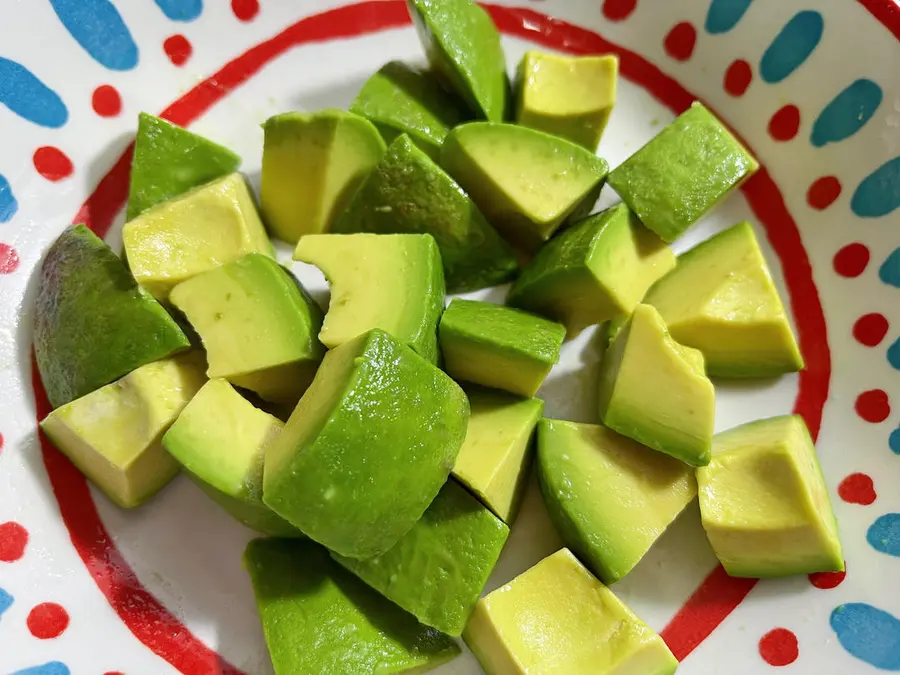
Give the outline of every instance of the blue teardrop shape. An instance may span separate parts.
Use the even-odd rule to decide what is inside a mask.
[[[9,222],[18,210],[18,203],[14,196],[10,185],[7,179],[2,175],[0,175],[0,223]]]
[[[67,108],[58,94],[48,87],[29,70],[15,61],[0,57],[0,102],[22,118],[44,127],[55,128],[63,126],[68,118]]]
[[[760,74],[763,80],[769,83],[776,83],[785,79],[801,65],[815,49],[821,39],[824,27],[824,19],[818,11],[806,10],[798,13],[785,25],[764,53],[760,62]]]
[[[868,218],[880,217],[889,214],[900,205],[900,157],[896,157],[881,166],[863,180],[857,188],[851,200],[851,210],[858,216]]]
[[[879,517],[870,527],[867,533],[867,541],[874,549],[882,553],[900,558],[900,514],[896,513],[890,513]]]
[[[138,64],[138,48],[119,13],[109,0],[49,0],[58,17],[70,34],[92,58],[102,65],[112,70],[123,71],[133,69]]]
[[[12,675],[71,675],[71,672],[66,665],[58,661],[54,661],[45,664],[24,669],[12,673]]]
[[[189,22],[194,20],[199,17],[203,9],[203,4],[202,0],[155,0],[156,3],[170,21]]]
[[[879,85],[869,79],[858,79],[837,95],[822,111],[814,123],[810,139],[813,146],[821,147],[831,142],[836,142],[846,139],[861,129],[873,116],[883,99],[883,92]]]
[[[705,30],[711,34],[719,34],[727,32],[734,28],[744,15],[753,0],[712,0],[708,9],[705,24]]]
[[[889,671],[900,671],[900,621],[889,613],[864,603],[848,603],[838,607],[831,613],[830,624],[844,649],[853,656],[877,668]]]

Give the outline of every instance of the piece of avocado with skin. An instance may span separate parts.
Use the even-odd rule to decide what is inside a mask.
[[[418,522],[388,551],[366,560],[350,559],[331,552],[335,560],[394,603],[415,616],[422,623],[455,637],[459,637],[498,559],[509,534],[509,527],[452,478],[444,486]]]
[[[593,208],[608,171],[608,163],[592,152],[570,141],[522,126],[496,122],[472,122],[455,127],[445,139],[441,152],[441,166],[470,196],[487,219],[508,241],[527,251],[534,251],[546,242],[569,217],[584,215]]]
[[[816,453],[815,445],[801,416],[791,415],[755,421],[718,434],[714,438],[711,463],[697,470],[702,522],[714,551],[728,574],[737,577],[762,578],[844,570],[844,558],[828,490]]]
[[[437,325],[443,311],[445,291],[442,262],[436,243],[431,235],[383,235],[360,233],[348,235],[306,235],[299,241],[293,259],[314,265],[322,271],[330,284],[331,298],[318,339],[328,348],[335,348],[374,328],[380,328],[408,345],[424,358],[434,363],[438,361]]]
[[[49,249],[41,266],[34,317],[34,347],[36,363],[51,405],[58,408],[120,378],[145,364],[165,358],[190,347],[190,342],[174,320],[152,296],[140,287],[122,262],[107,245],[83,224],[66,229]]]
[[[423,626],[410,615],[379,595],[334,562],[325,549],[309,540],[257,539],[249,542],[244,555],[244,565],[250,576],[265,637],[276,675],[326,674],[331,675],[359,675],[366,672],[381,675],[423,673],[455,658],[460,652],[458,645],[450,638],[431,628]]]
[[[650,449],[603,426],[545,419],[537,425],[537,473],[541,492],[551,520],[565,542],[606,585],[614,583],[628,574],[697,494],[697,485],[693,469],[680,461]]]
[[[178,464],[164,450],[161,443],[162,436],[206,380],[204,373],[205,363],[201,352],[189,352],[141,366],[123,378],[64,405],[51,412],[41,423],[41,429],[61,452],[110,499],[123,508],[133,508],[144,503],[170,482],[178,472]]]
[[[615,594],[592,575],[569,550],[564,548],[546,558],[510,582],[487,595],[479,601],[463,635],[465,642],[475,655],[487,675],[527,675],[533,673],[544,675],[674,675],[679,663],[661,638],[632,612]]]
[[[323,316],[319,307],[292,275],[267,256],[253,253],[198,275],[176,286],[170,296],[172,303],[185,314],[200,337],[207,352],[210,378],[224,378],[233,384],[253,391],[269,401],[289,405],[295,404],[312,380],[325,351],[316,337],[321,327]]]
[[[279,437],[268,448],[265,460],[263,502],[313,539],[344,556],[364,558],[380,555],[395,545],[419,519],[447,479],[465,437],[469,408],[465,393],[447,375],[386,332],[375,329],[327,353],[310,388],[302,398]]]
[[[328,232],[335,216],[343,211],[363,180],[381,159],[386,146],[377,129],[364,117],[337,109],[327,109],[313,113],[289,112],[270,117],[263,125],[264,137],[260,191],[260,207],[267,225],[273,236],[294,245],[303,235]]]
[[[670,248],[654,234],[642,226],[636,216],[622,203],[573,225],[546,244],[523,270],[509,292],[507,304],[552,318],[565,324],[570,338],[588,326],[630,314],[652,284],[675,266],[675,257]]]
[[[560,324],[523,311],[491,303],[457,298],[453,300],[441,318],[439,329],[439,338],[445,371],[454,378],[528,397],[534,396],[557,361],[566,333],[565,327]]]

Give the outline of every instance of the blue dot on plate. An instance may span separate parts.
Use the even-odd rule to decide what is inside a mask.
[[[890,365],[896,370],[900,370],[900,338],[896,339],[887,350],[887,359]]]
[[[843,90],[823,109],[813,125],[810,140],[815,147],[821,147],[829,143],[844,140],[860,130],[872,117],[883,100],[883,92],[879,85],[869,79],[858,79]]]
[[[900,429],[896,429],[890,434],[889,441],[889,446],[892,451],[896,454],[900,455]]]
[[[824,29],[824,19],[819,12],[812,10],[805,10],[796,14],[782,29],[764,53],[760,62],[760,74],[763,80],[769,83],[776,83],[782,81],[803,64],[819,43]]]
[[[874,549],[882,553],[900,558],[900,514],[896,513],[889,513],[878,518],[870,527],[867,533],[867,541]]]
[[[189,22],[199,17],[203,9],[203,0],[155,0],[156,3],[169,20],[184,22]]]
[[[8,593],[4,589],[0,588],[0,616],[13,604],[14,600],[13,596]]]
[[[896,157],[881,166],[863,180],[855,191],[851,201],[851,209],[857,216],[872,218],[879,217],[889,214],[900,205],[900,157]]]
[[[83,49],[95,60],[102,65],[112,70],[123,71],[134,68],[138,62],[138,48],[115,6],[108,0],[49,0],[52,6],[63,25]]]
[[[19,63],[0,56],[0,102],[17,115],[35,124],[50,128],[62,127],[68,119],[68,110],[59,95],[47,86],[29,70]]]
[[[889,671],[900,671],[900,621],[889,613],[864,603],[849,603],[837,607],[831,614],[830,623],[842,646],[853,656],[877,668]]]
[[[18,203],[14,196],[10,185],[7,179],[2,175],[0,175],[0,223],[9,222],[18,210]]]
[[[882,282],[890,286],[900,287],[900,248],[893,251],[885,260],[879,268],[879,277]]]
[[[711,34],[719,34],[727,32],[734,28],[741,19],[751,4],[752,0],[712,0],[708,9],[705,24],[705,30]]]
[[[10,675],[71,675],[70,669],[64,664],[58,661],[53,661],[45,664],[31,667],[20,670],[13,673]]]

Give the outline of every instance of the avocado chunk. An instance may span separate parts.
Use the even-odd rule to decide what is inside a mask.
[[[260,191],[261,209],[267,225],[274,236],[293,245],[304,235],[327,232],[336,215],[345,209],[350,199],[365,177],[380,160],[385,150],[385,144],[377,130],[368,120],[356,115],[335,108],[313,113],[288,112],[271,117],[264,123],[264,142]]]
[[[603,426],[545,419],[538,424],[537,472],[540,488],[551,519],[564,541],[603,583],[612,584],[628,574],[697,494],[697,485],[692,467],[654,451]]]
[[[575,224],[548,243],[523,270],[509,292],[507,304],[550,317],[565,324],[571,337],[590,325],[630,314],[652,284],[675,266],[675,255],[654,233],[645,229],[625,205],[620,204]]]
[[[378,234],[432,234],[440,249],[448,293],[474,290],[506,282],[517,269],[517,262],[511,249],[487,221],[466,193],[404,133],[391,143],[381,161],[363,183],[346,210],[335,221],[331,230],[336,233],[368,232]]]
[[[448,376],[387,333],[375,329],[327,353],[314,380],[277,439],[268,448],[265,461],[263,499],[266,504],[313,539],[345,557],[366,558],[383,554],[413,527],[446,481],[465,437],[469,408],[465,394]]]
[[[188,348],[191,342],[161,305],[138,285],[126,267],[107,245],[83,224],[66,229],[49,249],[41,268],[34,318],[34,346],[36,362],[52,407],[62,406],[122,377],[139,367]]]
[[[356,560],[331,553],[338,562],[388,599],[415,616],[421,622],[454,637],[460,636],[471,613],[498,559],[509,534],[509,528],[454,480],[446,483],[420,520],[389,550],[373,558]]]
[[[188,404],[162,439],[163,448],[181,465],[192,480],[222,508],[243,524],[262,533],[274,536],[302,536],[300,532],[265,506],[262,501],[263,462],[266,448],[285,426],[274,417],[258,409],[245,399],[226,380],[214,379],[206,383]]]
[[[671,243],[730,192],[758,170],[758,162],[714,115],[697,101],[649,142],[609,174],[608,182],[648,228],[658,234],[664,241]]]
[[[566,331],[562,325],[523,311],[486,302],[454,299],[441,318],[439,336],[445,371],[455,379],[503,390],[526,397],[534,396],[558,359]]]
[[[447,137],[441,150],[441,165],[471,197],[490,223],[508,240],[525,250],[537,250],[573,213],[576,217],[588,214],[595,203],[608,171],[607,163],[592,152],[572,142],[529,128],[510,124],[487,122],[474,122],[455,127]]]
[[[443,309],[445,290],[442,263],[436,243],[431,235],[381,235],[360,233],[348,235],[307,235],[299,241],[293,259],[315,265],[324,273],[331,286],[331,300],[318,338],[328,348],[337,347],[374,328],[384,330],[408,345],[420,355],[433,363],[438,362],[437,325]]]
[[[321,310],[295,279],[272,259],[264,255],[253,253],[198,275],[176,286],[171,293],[171,302],[183,312],[200,337],[207,352],[210,378],[223,378],[235,385],[248,389],[273,402],[289,405],[295,404],[312,380],[325,351],[316,336],[322,324]]]
[[[774,417],[749,423],[715,435],[710,465],[697,470],[702,523],[715,553],[730,576],[753,578],[844,571],[844,561],[835,517],[814,445],[804,421],[799,415]]]
[[[392,61],[385,65],[364,84],[350,108],[350,112],[365,117],[373,123],[388,144],[401,134],[407,134],[415,144],[435,161],[439,160],[441,147],[448,131],[470,116],[462,102],[442,88],[431,74],[418,70],[398,61]]]
[[[715,414],[715,398],[714,387],[705,374],[703,356],[699,351],[679,344],[671,337],[660,315],[652,306],[639,304],[629,320],[612,342],[601,365],[599,402],[600,416],[606,426],[649,447],[672,456],[695,467],[709,464]]]
[[[517,70],[516,123],[567,139],[595,153],[615,103],[618,72],[618,56],[612,55],[571,57],[535,51],[527,51]]]
[[[479,601],[463,636],[487,675],[526,675],[534,672],[543,675],[674,675],[679,664],[662,639],[635,615],[616,595],[593,576],[568,549],[563,548]]]
[[[162,436],[206,380],[202,353],[191,352],[144,365],[119,380],[66,404],[50,413],[41,423],[41,428],[59,450],[112,501],[125,508],[140,506],[160,490],[178,473],[178,465],[164,450],[161,444]]]
[[[156,205],[178,196],[197,186],[202,185],[236,171],[241,163],[241,158],[230,150],[205,138],[153,115],[143,112],[139,116],[131,169],[126,221],[131,220],[143,212]]]
[[[377,594],[330,559],[326,550],[309,540],[257,539],[249,543],[244,555],[244,563],[252,583],[268,649],[277,675],[296,675],[317,673],[336,675],[423,673],[456,657],[461,650],[453,640],[433,629],[421,625],[411,616]]]
[[[505,57],[502,50],[499,33],[488,13],[471,0],[407,0],[409,11],[432,68],[453,90],[464,99],[475,113],[490,121],[503,121],[506,112],[508,87]]]

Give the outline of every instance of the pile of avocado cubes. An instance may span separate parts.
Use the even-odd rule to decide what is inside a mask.
[[[797,415],[755,421],[714,436],[714,377],[765,378],[804,368],[798,345],[750,224],[741,222],[677,258],[667,246],[757,169],[757,162],[709,111],[697,102],[614,171],[595,153],[615,101],[617,61],[614,56],[567,57],[530,51],[520,64],[512,102],[499,35],[488,14],[469,0],[409,0],[431,71],[389,62],[366,82],[349,111],[280,114],[266,121],[259,211],[233,152],[149,114],[139,116],[122,259],[83,225],[70,228],[52,246],[43,263],[35,323],[36,361],[53,410],[41,424],[44,432],[108,497],[126,509],[144,503],[182,470],[226,512],[267,537],[250,542],[245,557],[275,670],[282,675],[422,672],[456,657],[461,635],[489,675],[534,673],[668,675],[678,667],[666,644],[607,588],[632,570],[671,523],[699,495],[703,526],[726,572],[737,577],[764,577],[844,569],[836,523],[810,434]],[[600,425],[545,419],[538,393],[567,336],[601,323],[608,343],[598,387]],[[533,457],[547,511],[567,546],[499,589],[481,597],[515,519]],[[326,314],[275,256],[268,234],[296,246],[294,259],[320,268],[332,287]],[[456,298],[445,308],[445,295],[509,282],[507,306]],[[590,215],[605,182],[623,202]]]

